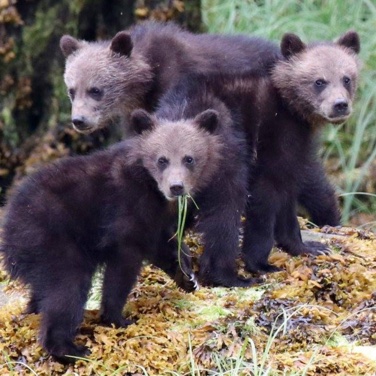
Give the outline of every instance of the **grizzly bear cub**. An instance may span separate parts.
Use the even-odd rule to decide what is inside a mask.
[[[186,290],[193,290],[196,284],[192,276],[189,254],[186,248],[182,253],[183,272],[178,265],[177,243],[174,236],[177,220],[177,197],[188,192],[205,212],[205,203],[199,198],[216,183],[216,178],[226,151],[226,142],[220,131],[222,125],[217,111],[207,110],[190,119],[174,122],[158,121],[141,109],[132,114],[131,123],[138,136],[118,144],[107,150],[98,152],[88,156],[67,158],[42,169],[26,179],[8,203],[3,229],[3,242],[1,247],[6,267],[12,278],[18,278],[30,287],[32,293],[27,312],[42,313],[40,336],[41,343],[48,352],[60,360],[69,361],[66,355],[81,356],[86,353],[86,348],[73,343],[76,330],[82,319],[84,306],[94,272],[100,263],[105,265],[101,314],[101,322],[125,327],[130,322],[122,317],[122,308],[139,272],[143,259],[147,259],[161,267]]]
[[[274,54],[274,50],[269,48],[268,44],[260,39],[243,36],[231,36],[190,33],[171,23],[144,22],[135,26],[129,30],[117,33],[111,41],[91,42],[76,39],[68,35],[63,36],[60,41],[60,47],[66,59],[64,78],[72,105],[72,125],[78,132],[87,133],[115,124],[123,127],[126,135],[131,131],[127,125],[131,111],[137,108],[142,108],[148,111],[154,111],[160,99],[184,77],[188,74],[193,73],[240,72],[246,70],[250,61],[255,65],[259,61],[260,69],[265,67],[265,62],[253,58],[261,52],[265,55]]]
[[[359,35],[351,30],[340,37],[337,42],[318,42],[306,45],[295,34],[287,34],[282,38],[281,47],[282,58],[278,60],[272,69],[270,76],[259,77],[254,83],[254,87],[259,96],[255,110],[260,120],[256,167],[249,185],[250,195],[246,213],[247,217],[243,247],[247,270],[266,272],[278,269],[267,262],[270,251],[274,243],[292,255],[297,255],[305,253],[318,254],[326,251],[325,246],[317,242],[302,242],[299,226],[296,215],[298,203],[308,210],[312,221],[319,225],[339,225],[340,216],[335,192],[325,177],[324,169],[318,157],[319,132],[326,123],[341,123],[348,119],[352,111],[352,104],[357,86],[359,67],[358,53],[360,49]]]
[[[251,98],[241,85],[232,92],[230,104],[231,110],[217,97],[217,93],[213,91],[210,83],[206,84],[205,79],[198,81],[192,80],[187,76],[159,101],[159,107],[154,115],[159,125],[172,122],[184,123],[185,119],[191,119],[199,112],[207,113],[208,118],[214,125],[220,120],[222,125],[213,130],[222,144],[220,159],[216,159],[216,165],[207,162],[200,177],[200,181],[206,182],[205,189],[196,191],[195,200],[199,209],[191,205],[190,216],[191,220],[187,225],[196,229],[202,236],[204,251],[200,258],[199,269],[200,282],[206,285],[231,287],[235,286],[246,287],[258,281],[254,279],[245,279],[238,276],[236,264],[236,258],[240,255],[239,242],[239,229],[241,225],[241,215],[245,210],[247,199],[248,174],[255,161],[255,151],[258,129],[257,122],[250,122],[245,136],[242,124],[247,115],[247,111]],[[172,138],[165,146],[166,151],[169,149],[172,160],[166,166],[165,176],[173,180],[180,180],[174,171],[172,162],[177,164],[182,153],[178,144]],[[186,135],[185,143],[201,150],[202,144],[197,139],[194,143]],[[207,112],[211,107],[220,115],[215,117],[212,111]],[[169,165],[171,173],[166,169]],[[232,86],[232,76],[229,83]],[[199,159],[193,163],[199,164]]]

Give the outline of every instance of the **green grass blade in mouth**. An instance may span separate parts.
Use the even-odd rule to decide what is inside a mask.
[[[178,248],[178,258],[179,266],[182,271],[185,275],[187,275],[185,271],[183,270],[181,260],[181,253],[184,252],[182,247],[186,220],[188,208],[188,198],[189,200],[190,198],[198,210],[199,208],[197,204],[194,200],[193,197],[188,194],[177,197],[179,198],[178,199],[178,219],[177,230],[175,235],[177,236]]]

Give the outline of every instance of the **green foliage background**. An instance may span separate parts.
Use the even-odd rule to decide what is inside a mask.
[[[343,201],[343,223],[348,223],[349,219],[360,212],[374,215],[376,207],[376,164],[375,160],[376,154],[376,0],[311,0],[305,1],[283,0],[202,0],[202,10],[203,20],[207,31],[223,33],[243,33],[268,38],[278,43],[285,32],[294,32],[307,42],[315,40],[333,40],[348,30],[354,28],[361,36],[361,50],[360,57],[363,62],[359,88],[353,116],[347,123],[338,127],[330,125],[324,131],[322,155],[329,169],[333,169],[333,176]],[[376,230],[375,218],[364,226]]]

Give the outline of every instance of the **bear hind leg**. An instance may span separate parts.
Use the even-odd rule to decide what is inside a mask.
[[[312,241],[304,243],[302,240],[299,224],[296,214],[295,206],[291,202],[284,204],[278,214],[276,224],[275,235],[278,248],[279,247],[291,255],[296,256],[304,254],[308,254],[317,255],[330,253],[329,247],[319,242]]]
[[[83,357],[89,354],[88,349],[84,346],[80,346],[73,343],[77,330],[83,318],[84,307],[91,284],[92,275],[94,270],[90,271],[84,269],[81,270],[73,268],[62,268],[62,272],[60,278],[54,274],[54,282],[47,286],[43,292],[44,298],[39,302],[38,306],[42,314],[40,337],[43,347],[58,361],[64,363],[71,363],[75,361],[74,357]]]

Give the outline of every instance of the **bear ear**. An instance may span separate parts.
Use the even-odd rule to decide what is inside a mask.
[[[69,35],[63,35],[60,40],[60,48],[63,54],[66,58],[80,48],[82,44],[81,43],[80,41]]]
[[[357,55],[360,51],[360,40],[359,35],[356,31],[352,30],[349,30],[338,39],[337,44],[341,46],[343,46],[350,49],[351,50]]]
[[[199,127],[211,133],[212,133],[218,128],[219,124],[219,114],[218,112],[214,110],[208,109],[195,117],[194,122],[199,125]]]
[[[306,48],[306,46],[298,36],[294,34],[290,33],[287,33],[283,35],[281,42],[281,51],[283,56],[288,59],[293,55],[294,55],[302,51]]]
[[[132,51],[133,47],[133,45],[130,34],[126,32],[122,31],[117,33],[111,42],[110,49],[115,53],[129,57]]]
[[[131,114],[130,120],[131,128],[138,134],[142,134],[143,132],[152,130],[155,126],[155,125],[154,121],[151,115],[146,111],[141,109],[136,109],[138,110],[134,110]]]

